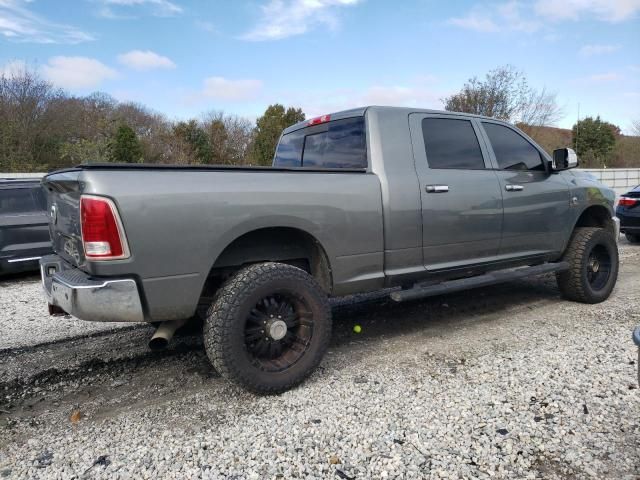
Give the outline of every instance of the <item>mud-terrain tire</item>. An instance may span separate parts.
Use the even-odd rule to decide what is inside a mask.
[[[625,236],[628,242],[634,244],[640,243],[640,235],[637,234],[625,233]]]
[[[619,265],[618,248],[614,237],[610,232],[601,228],[581,227],[575,229],[569,244],[562,259],[570,264],[570,269],[565,271],[556,274],[557,283],[563,297],[570,300],[589,304],[600,303],[609,297],[617,280]]]
[[[285,391],[299,384],[318,366],[329,345],[332,327],[331,310],[327,296],[312,276],[301,269],[287,264],[269,262],[250,265],[241,269],[219,289],[208,311],[204,329],[204,340],[206,352],[215,369],[225,378],[251,391],[261,394],[273,394]]]

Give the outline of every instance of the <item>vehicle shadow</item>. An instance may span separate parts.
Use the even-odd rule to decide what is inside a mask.
[[[414,301],[403,303],[397,303],[386,297],[375,301],[358,303],[334,309],[334,333],[331,346],[338,347],[356,339],[362,342],[375,341],[376,337],[384,336],[390,338],[401,335],[420,332],[449,326],[453,329],[462,325],[467,325],[495,320],[495,316],[521,306],[528,306],[544,301],[560,299],[554,276],[547,275],[543,277],[522,280]],[[353,329],[355,325],[361,326],[361,333],[355,333]]]

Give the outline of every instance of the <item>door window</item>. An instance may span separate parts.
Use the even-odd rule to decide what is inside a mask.
[[[422,129],[428,166],[432,169],[466,169],[475,170],[486,168],[478,140],[470,120],[435,118],[424,118],[422,122]]]
[[[545,171],[545,169],[540,152],[530,143],[523,137],[513,130],[505,126],[486,122],[482,122],[484,128],[490,141],[500,169],[507,170],[522,170]]]

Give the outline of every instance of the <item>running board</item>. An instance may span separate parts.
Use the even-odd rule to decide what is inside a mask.
[[[411,289],[392,292],[390,295],[391,299],[397,302],[401,302],[450,293],[474,288],[483,287],[506,282],[537,275],[568,270],[570,265],[566,262],[558,262],[556,263],[547,263],[534,266],[493,272],[477,276],[443,282],[434,285],[424,286],[417,285]]]

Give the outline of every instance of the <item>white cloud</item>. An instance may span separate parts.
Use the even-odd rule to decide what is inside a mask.
[[[596,55],[602,55],[612,53],[622,48],[618,45],[585,45],[580,49],[579,54],[584,57],[590,57]]]
[[[254,29],[242,36],[242,39],[256,41],[275,40],[297,35],[303,34],[319,24],[334,28],[339,24],[336,10],[340,7],[353,6],[363,0],[270,0],[261,7],[262,17],[258,24]]]
[[[498,27],[490,17],[478,12],[470,12],[465,16],[452,18],[448,20],[449,24],[463,28],[480,32],[493,32],[498,31]]]
[[[195,26],[201,30],[202,30],[209,33],[218,33],[218,29],[214,23],[209,21],[196,20],[195,22]]]
[[[167,68],[171,69],[176,67],[175,63],[167,57],[158,54],[149,50],[146,51],[135,50],[117,56],[119,62],[133,69],[141,71],[159,68]]]
[[[532,3],[526,3],[519,0],[510,0],[503,3],[475,5],[466,15],[449,19],[447,23],[458,27],[481,32],[513,31],[529,33],[535,32],[544,27],[545,23],[550,21],[555,22],[565,20],[577,20],[585,17],[612,22],[619,22],[633,18],[640,10],[640,0],[536,0]]]
[[[100,16],[111,19],[136,18],[136,13],[141,14],[149,11],[153,16],[165,17],[175,16],[183,13],[183,8],[177,4],[168,0],[97,0],[103,5],[99,12]]]
[[[607,73],[595,74],[583,78],[580,80],[584,83],[599,84],[612,82],[620,80],[623,78],[620,74],[613,72],[605,72]]]
[[[424,75],[412,79],[406,83],[390,84],[376,83],[364,89],[343,88],[339,89],[310,91],[306,90],[281,92],[277,95],[285,104],[300,106],[309,118],[352,108],[371,105],[390,106],[405,106],[438,109],[442,109],[441,98],[449,94],[436,86],[437,78],[431,75]]]
[[[553,21],[570,20],[577,20],[586,16],[611,22],[619,22],[633,18],[640,10],[640,0],[537,0],[534,6],[535,12],[539,15]]]
[[[209,77],[204,80],[204,86],[202,93],[205,97],[230,101],[242,101],[255,99],[262,88],[262,83],[260,80],[248,79],[243,79],[233,80],[222,77]]]
[[[42,67],[42,73],[45,78],[60,87],[71,89],[80,89],[93,88],[99,85],[105,80],[117,77],[117,72],[95,59],[84,57],[72,57],[58,56],[50,58],[47,64]]]
[[[490,6],[474,7],[464,17],[455,17],[448,20],[448,24],[479,32],[516,31],[530,33],[534,32],[541,28],[542,24],[538,21],[532,18],[528,13],[523,11],[525,8],[521,3],[516,0],[511,0],[504,3]]]
[[[438,96],[434,94],[432,90],[423,86],[387,86],[375,85],[368,88],[362,96],[356,98],[359,105],[407,106],[429,106],[434,107],[434,103],[438,100]]]
[[[51,22],[44,18],[31,12],[27,7],[29,0],[0,0],[0,35],[12,41],[40,43],[47,44],[60,43],[75,44],[95,39],[92,35],[75,27]]]

